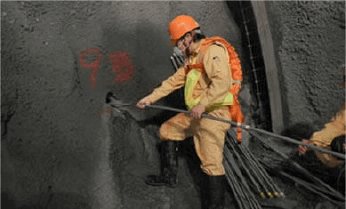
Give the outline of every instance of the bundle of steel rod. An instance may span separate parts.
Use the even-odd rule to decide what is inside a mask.
[[[244,169],[248,168],[250,173],[249,172],[249,176],[252,175],[254,180],[256,180],[256,178],[259,185],[263,189],[259,191],[259,195],[262,197],[284,197],[283,193],[274,182],[272,179],[263,167],[262,167],[257,159],[246,146],[241,145],[237,144],[234,140],[231,140],[236,138],[236,134],[234,130],[231,129],[228,133],[228,135],[226,139],[228,145],[232,145],[227,147],[233,148],[232,149],[233,153],[237,153],[239,156],[240,161],[243,160],[245,164],[244,165]]]
[[[262,208],[258,202],[256,197],[257,195],[262,198],[284,197],[283,193],[274,182],[266,171],[248,149],[248,148],[236,142],[236,133],[234,129],[230,129],[226,138],[224,153],[225,160],[224,164],[226,172],[226,177],[233,191],[238,204],[240,208]]]
[[[238,208],[243,209],[251,208],[256,209],[261,209],[261,207],[248,184],[247,181],[243,175],[240,168],[239,168],[235,158],[233,157],[232,152],[228,149],[226,147],[225,152],[225,161],[224,165],[226,173],[226,178],[233,192],[236,201],[238,205]]]
[[[312,174],[297,163],[289,159],[287,155],[281,152],[279,152],[271,145],[264,140],[265,137],[268,137],[268,135],[265,135],[263,131],[261,135],[261,133],[251,130],[248,132],[257,139],[267,148],[285,160],[292,165],[299,174],[299,178],[291,175],[283,171],[279,171],[273,168],[268,164],[260,161],[262,165],[272,172],[289,179],[293,181],[302,186],[308,190],[318,195],[331,201],[336,203],[345,202],[345,197],[339,192]],[[309,179],[311,182],[306,181],[301,177],[307,177],[304,179]]]

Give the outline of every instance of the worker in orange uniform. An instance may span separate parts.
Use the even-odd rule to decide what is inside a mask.
[[[345,136],[345,104],[334,117],[327,123],[325,125],[323,129],[314,133],[310,139],[311,140],[302,140],[302,142],[331,150],[331,146],[334,139],[341,136]],[[321,163],[331,168],[333,168],[342,164],[343,164],[343,161],[330,154],[315,151],[315,154]],[[300,154],[305,154],[309,148],[305,146],[301,145],[297,148]]]
[[[325,124],[323,129],[320,130],[313,133],[309,140],[302,140],[303,143],[314,145],[320,147],[336,152],[345,154],[345,130],[346,102],[341,109],[334,115],[330,121]],[[330,184],[338,190],[344,194],[345,192],[345,178],[341,178],[344,176],[344,172],[345,164],[344,160],[333,155],[316,151],[313,151],[318,161],[324,166],[327,166],[323,170],[322,174],[319,177]],[[305,155],[309,149],[308,147],[299,144],[298,151],[300,155]],[[343,81],[340,85],[345,89],[345,65],[342,65],[340,70],[343,75]]]
[[[224,45],[217,42],[209,45],[203,53],[203,58],[201,58],[201,48],[206,37],[201,33],[199,24],[190,16],[184,15],[179,15],[169,23],[169,31],[172,43],[184,52],[187,64],[181,67],[149,95],[139,100],[137,104],[137,108],[144,109],[146,105],[152,104],[176,90],[185,86],[185,102],[190,114],[179,113],[167,121],[163,123],[160,129],[160,138],[162,141],[162,152],[161,156],[162,166],[162,171],[160,175],[149,175],[146,180],[147,184],[155,186],[163,185],[173,187],[177,181],[177,142],[189,137],[193,136],[194,143],[196,152],[201,162],[200,166],[203,172],[207,175],[209,187],[208,202],[208,208],[224,208],[225,174],[225,170],[222,163],[223,159],[223,152],[226,133],[230,127],[230,124],[200,117],[204,113],[220,119],[231,120],[229,106],[233,104],[233,94],[227,90],[235,84],[230,73],[229,55]],[[195,64],[203,64],[203,72],[196,67]]]
[[[346,102],[343,106],[333,118],[327,123],[325,125],[323,129],[314,133],[310,139],[311,140],[302,140],[303,143],[311,144],[317,146],[332,150],[333,151],[337,151],[345,154],[345,140],[342,140],[342,138],[345,139],[345,119]],[[323,153],[315,151],[316,156],[321,163],[331,168],[334,168],[344,163],[343,161],[330,154]],[[343,82],[339,85],[345,89],[345,64],[343,64],[340,69],[341,74],[342,72]],[[307,152],[308,148],[305,146],[300,145],[298,148],[299,154],[303,155]]]
[[[332,151],[345,154],[345,104],[340,111],[326,124],[322,130],[314,132],[310,140],[302,140],[303,143],[310,144],[320,147],[325,148]],[[345,194],[345,178],[342,177],[345,176],[345,163],[344,159],[339,158],[331,154],[314,151],[316,157],[318,161],[322,163],[325,167],[319,177],[343,194]],[[308,147],[301,145],[298,147],[299,155],[305,155],[308,150]]]

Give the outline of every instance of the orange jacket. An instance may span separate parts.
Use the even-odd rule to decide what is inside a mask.
[[[207,50],[204,56],[203,62],[206,73],[201,76],[196,85],[192,95],[193,99],[200,98],[200,104],[207,107],[213,104],[218,101],[222,101],[228,93],[228,89],[232,84],[232,79],[229,73],[228,55],[224,48],[216,45],[211,45]],[[185,85],[186,73],[183,65],[174,74],[164,81],[162,83],[159,87],[154,89],[154,91],[149,95],[151,103],[154,103],[160,99],[166,96],[172,92],[184,86]],[[204,39],[196,43],[196,47],[194,51],[191,56],[187,58],[188,64],[195,64],[199,63],[199,56],[201,52],[200,50],[201,44],[205,41]],[[219,59],[213,59],[216,55]]]

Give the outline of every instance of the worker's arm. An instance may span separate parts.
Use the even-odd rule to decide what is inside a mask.
[[[321,131],[315,132],[311,138],[312,143],[317,146],[327,148],[325,147],[329,147],[333,139],[338,136],[345,135],[345,109],[343,108],[327,123],[326,123],[324,127]]]
[[[345,104],[338,113],[327,123],[325,125],[323,129],[313,134],[310,140],[303,140],[302,142],[314,145],[320,147],[328,149],[330,149],[330,146],[334,138],[340,136],[345,135]],[[343,162],[339,160],[332,155],[331,154],[323,153],[316,151],[315,152],[317,159],[325,165],[332,168],[342,164]],[[300,154],[304,154],[307,152],[308,148],[305,146],[300,145],[298,149],[298,150]]]
[[[334,124],[330,122],[328,123],[327,123],[323,129],[314,133],[310,139],[311,140],[302,140],[303,143],[309,144],[324,148],[329,148],[330,145],[332,141],[338,134],[338,132],[333,125]],[[298,150],[300,154],[305,154],[309,148],[305,146],[301,145],[299,145]]]
[[[164,81],[162,83],[159,87],[155,88],[151,94],[145,97],[140,100],[139,101],[136,106],[141,109],[142,109],[146,106],[144,105],[149,105],[154,103],[158,101],[160,99],[168,95],[174,91],[184,86],[185,82],[185,71],[183,66],[182,65],[174,74]]]
[[[314,133],[311,138],[310,140],[303,140],[302,142],[314,145],[320,147],[325,148],[329,148],[329,147],[331,143],[334,138],[341,135],[345,135],[345,108],[343,108],[327,123],[326,123],[323,129]],[[308,149],[307,147],[300,145],[298,149],[300,154],[305,154]]]
[[[229,65],[229,59],[227,51],[223,46],[213,44],[213,45],[209,46],[203,59],[203,63],[205,68],[206,73],[211,82],[209,85],[207,90],[202,96],[199,104],[204,106],[206,108],[215,103],[220,102],[227,96],[229,88],[232,82],[232,79],[230,74]]]

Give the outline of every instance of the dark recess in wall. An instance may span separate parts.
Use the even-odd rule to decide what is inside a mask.
[[[254,95],[255,100],[251,107],[251,116],[255,123],[256,127],[271,131],[272,127],[271,115],[268,91],[265,68],[260,41],[257,30],[257,26],[252,7],[250,1],[227,1],[227,5],[233,15],[235,21],[241,31],[242,37],[242,46],[244,50],[245,59],[241,60],[242,62],[244,81],[249,83],[251,87],[251,94]],[[244,69],[244,62],[250,63],[250,69]]]

